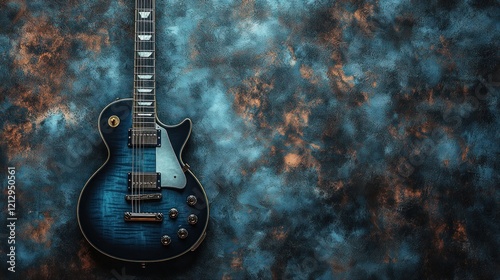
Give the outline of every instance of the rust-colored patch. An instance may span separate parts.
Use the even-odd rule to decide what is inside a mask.
[[[49,246],[51,242],[49,238],[51,228],[54,222],[54,220],[50,215],[48,212],[43,213],[44,218],[33,224],[28,225],[26,229],[27,235],[31,236],[31,238],[34,242],[39,243],[44,243]]]
[[[243,259],[240,252],[233,252],[233,256],[234,255],[231,261],[231,268],[235,270],[239,270],[243,269]]]
[[[49,263],[51,264],[43,264],[37,267],[30,268],[27,274],[27,279],[52,279],[55,277],[51,277],[50,272],[51,274],[51,270],[50,267],[52,267],[53,263]]]
[[[317,76],[314,74],[314,70],[310,67],[306,65],[301,65],[300,70],[301,77],[307,80],[313,84],[317,84],[319,80]]]
[[[367,35],[372,35],[373,31],[372,30],[373,26],[371,25],[368,18],[374,14],[374,5],[371,3],[365,3],[363,6],[354,12],[354,17],[357,21],[358,24],[363,32]]]
[[[353,83],[354,77],[352,76],[347,76],[343,70],[343,66],[340,64],[338,64],[333,67],[330,67],[328,71],[328,75],[331,80],[335,83],[337,88],[343,92],[347,92],[352,88],[354,87],[354,81]]]
[[[303,135],[302,128],[308,125],[310,111],[304,108],[294,108],[293,110],[284,114],[284,126],[278,129],[279,134],[285,135],[286,131],[291,128],[295,131],[294,132],[300,135]]]
[[[443,236],[447,227],[446,224],[442,223],[444,224],[440,224],[435,227],[434,228],[434,247],[441,253],[444,247],[444,241]]]
[[[91,269],[95,266],[95,263],[90,254],[87,244],[80,243],[80,248],[78,252],[78,258],[80,261],[80,268],[87,271]]]
[[[281,226],[278,228],[273,229],[272,233],[272,237],[276,240],[278,241],[282,241],[286,239],[288,235],[288,232],[283,228],[285,227]]]
[[[28,155],[31,150],[31,147],[26,140],[27,138],[26,136],[32,131],[33,127],[32,122],[28,122],[18,125],[6,123],[3,131],[1,134],[2,137],[0,141],[5,143],[8,148],[8,152],[7,154],[10,160],[16,155],[20,155],[24,157]]]
[[[332,261],[331,266],[334,273],[337,274],[342,273],[347,271],[347,268],[341,263],[336,261]]]
[[[98,30],[97,34],[90,34],[80,33],[75,36],[75,38],[81,41],[86,45],[87,49],[88,49],[96,53],[100,52],[103,45],[107,45],[106,46],[110,44],[108,31],[102,28]]]
[[[65,103],[65,99],[60,93],[64,86],[68,84],[67,69],[67,63],[70,59],[70,47],[72,41],[77,40],[84,42],[87,48],[94,52],[100,52],[102,45],[109,45],[109,35],[105,29],[99,29],[97,34],[88,34],[80,33],[75,35],[62,33],[60,29],[50,23],[49,19],[44,16],[35,18],[23,11],[22,15],[27,20],[20,32],[21,36],[18,40],[18,47],[13,49],[11,53],[13,60],[13,67],[20,70],[25,76],[22,85],[13,88],[6,94],[12,104],[27,109],[27,117],[23,120],[17,120],[17,125],[6,123],[1,134],[2,141],[9,149],[8,157],[12,158],[19,155],[26,157],[30,147],[26,140],[34,125],[37,127],[42,121],[55,112],[62,112],[66,120],[70,123],[75,123],[74,117]],[[25,9],[24,5],[21,10]]]
[[[434,104],[434,96],[433,98],[434,93],[433,89],[430,89],[428,93],[428,99],[427,99],[429,104],[432,105]]]
[[[285,169],[288,171],[293,168],[294,168],[298,167],[301,163],[302,161],[302,157],[299,155],[295,153],[287,153],[289,154],[285,155],[284,161],[285,165]]]
[[[251,121],[257,118],[259,122],[263,126],[266,122],[264,117],[259,110],[267,104],[267,93],[274,88],[274,81],[265,81],[256,75],[243,81],[243,85],[237,88],[230,89],[230,92],[235,96],[234,105],[236,112],[242,116],[246,121]]]
[[[462,148],[461,160],[464,162],[468,159],[467,158],[470,148],[469,146],[466,146]]]
[[[462,242],[466,242],[468,241],[467,232],[465,226],[463,222],[455,222],[454,225],[454,232],[452,238],[456,241]]]
[[[15,67],[20,68],[24,73],[44,82],[51,82],[48,85],[60,86],[63,81],[62,78],[65,72],[65,62],[68,58],[69,44],[69,40],[54,26],[49,23],[47,18],[42,17],[40,18],[28,18],[27,23],[23,26],[19,43],[19,48],[18,52],[14,54],[14,59],[13,63]]]

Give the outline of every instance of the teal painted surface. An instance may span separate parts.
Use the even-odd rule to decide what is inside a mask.
[[[207,191],[212,211],[207,238],[189,264],[161,264],[142,269],[103,258],[85,241],[76,224],[76,201],[85,182],[106,158],[106,150],[97,130],[97,115],[115,98],[131,97],[133,74],[133,1],[87,1],[9,0],[0,3],[0,179],[9,165],[17,168],[19,222],[17,229],[18,278],[26,279],[123,279],[125,275],[141,279],[395,279],[494,279],[498,273],[500,240],[499,207],[500,126],[499,13],[498,1],[413,1],[403,0],[357,1],[268,1],[157,1],[157,93],[159,118],[170,125],[189,117],[193,122],[193,135],[183,156]],[[5,264],[6,248],[1,246],[0,262]],[[6,200],[1,198],[0,209],[6,209]]]

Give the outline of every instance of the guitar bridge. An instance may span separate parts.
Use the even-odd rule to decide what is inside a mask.
[[[141,213],[129,212],[125,212],[124,215],[124,220],[127,222],[162,222],[163,220],[163,214],[161,213]]]
[[[134,172],[134,173],[129,172],[128,175],[128,190],[132,190],[132,188],[136,189],[145,190],[160,190],[161,188],[161,173],[158,172],[154,173],[153,172],[149,173],[138,173]]]

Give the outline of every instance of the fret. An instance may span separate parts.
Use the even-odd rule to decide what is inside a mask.
[[[154,87],[155,83],[155,81],[151,80],[142,80],[138,81],[136,80],[134,84],[134,89],[139,88],[150,88]]]
[[[142,59],[136,59],[136,63],[134,67],[139,68],[143,67],[147,67],[154,68],[155,66],[155,65],[154,61],[148,60],[147,62],[145,59],[141,58]]]
[[[151,74],[151,71],[146,71],[147,69],[143,69],[143,71],[135,71],[136,75],[140,75],[144,78],[150,80],[154,80],[153,77],[147,78],[143,77],[146,76],[154,76],[155,74],[153,71]],[[148,69],[150,70],[155,70],[153,69]]]
[[[141,78],[140,79],[154,80],[152,76],[154,76],[155,75],[154,71],[153,73],[151,73],[147,71],[145,71],[147,69],[144,69],[144,71],[140,71],[136,71],[136,75],[139,76],[140,74]],[[146,76],[150,76],[152,77],[144,77]]]
[[[146,41],[136,41],[135,43],[136,51],[141,51],[145,52],[150,51],[154,51],[154,42]]]
[[[138,105],[134,106],[134,107],[137,112],[139,110],[145,112],[149,112],[154,113],[155,111],[155,107],[153,106],[139,106]],[[148,111],[149,110],[151,111]]]
[[[136,24],[136,33],[141,33],[141,34],[145,32],[151,32],[151,34],[154,33],[154,22],[152,21],[136,21],[135,26]]]
[[[136,112],[149,113],[154,113],[155,111],[153,106],[137,106],[137,105],[133,107],[137,108],[136,111]]]
[[[135,96],[135,100],[139,102],[148,102],[155,101],[155,96],[153,95],[142,95],[136,94]]]

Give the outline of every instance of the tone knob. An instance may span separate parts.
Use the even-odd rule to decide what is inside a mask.
[[[198,219],[198,217],[194,214],[190,214],[188,217],[188,223],[191,225],[195,225],[197,223]]]
[[[178,233],[177,233],[179,238],[182,239],[186,239],[188,235],[188,231],[184,228],[180,228],[178,231]]]
[[[187,198],[187,204],[191,206],[194,206],[197,202],[197,198],[193,195],[189,195]]]
[[[173,219],[174,219],[178,217],[178,213],[179,213],[177,209],[175,208],[173,208],[169,210],[169,217]]]
[[[171,239],[168,235],[164,235],[161,237],[161,241],[162,245],[167,246],[171,243]]]

